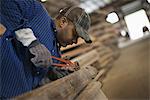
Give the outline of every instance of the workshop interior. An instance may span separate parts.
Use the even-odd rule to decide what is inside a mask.
[[[1,84],[0,100],[7,100],[11,99],[18,100],[150,100],[150,0],[5,0],[0,0],[1,4],[1,18],[0,33],[4,33],[0,37],[0,46],[1,51],[0,53],[1,63],[0,83]],[[70,37],[69,32],[74,36],[72,40],[74,42],[61,42]],[[49,71],[41,77],[40,71],[45,71]],[[19,21],[20,16],[26,17],[20,20]],[[32,68],[27,67],[28,65],[35,66]],[[59,57],[56,51],[60,53]],[[24,23],[20,25],[16,23]],[[31,74],[28,73],[32,70]],[[33,19],[27,19],[31,17]]]

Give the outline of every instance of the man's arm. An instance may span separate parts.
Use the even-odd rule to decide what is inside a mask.
[[[1,12],[5,17],[8,22],[9,26],[9,30],[13,32],[15,32],[16,37],[18,41],[19,41],[25,46],[29,48],[29,50],[35,57],[31,59],[31,61],[35,66],[40,67],[49,67],[51,64],[52,60],[50,59],[51,55],[51,54],[47,48],[42,44],[38,41],[33,32],[28,23],[28,19],[26,19],[24,18],[25,14],[28,14],[25,12],[29,12],[26,9],[28,6],[26,2],[30,3],[34,2],[23,0],[2,0],[1,3],[4,6],[1,8]],[[23,4],[25,6],[24,9],[22,8]],[[36,40],[36,45],[35,43]],[[34,10],[33,8],[32,10]],[[34,46],[33,44],[34,42]]]
[[[51,66],[52,61],[51,57],[51,53],[49,51],[44,45],[40,43],[34,35],[33,31],[29,28],[26,28],[22,29],[15,31],[17,40],[21,42],[23,45],[28,47],[31,54],[33,54],[35,57],[31,59],[31,62],[37,67],[47,67]]]

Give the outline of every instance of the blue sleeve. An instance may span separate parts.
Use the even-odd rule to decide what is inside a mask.
[[[32,14],[33,8],[31,8],[31,6],[34,0],[1,0],[1,5],[3,5],[3,7],[1,7],[1,14],[5,16],[6,21],[4,22],[4,26],[5,24],[7,28],[12,31],[18,30],[18,29],[26,27],[31,27],[29,26],[28,25],[28,20],[30,20],[26,17],[33,16]],[[33,6],[34,7],[34,4]],[[27,13],[28,12],[30,13]],[[27,15],[29,16],[26,16]]]

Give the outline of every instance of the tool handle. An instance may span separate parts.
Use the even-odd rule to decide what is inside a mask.
[[[53,56],[50,57],[54,59],[55,59],[64,63],[69,64],[73,64],[70,60],[66,60]]]

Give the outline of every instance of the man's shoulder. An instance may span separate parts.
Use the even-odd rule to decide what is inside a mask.
[[[14,2],[37,2],[37,0],[2,0],[0,1],[5,1]],[[7,3],[8,3],[9,2],[7,2]]]
[[[38,1],[34,0],[1,0],[1,4],[3,5],[7,5],[11,6],[18,5],[15,7],[21,7],[29,5],[31,5],[36,4],[34,3]]]

